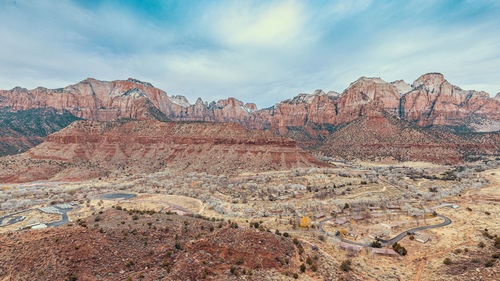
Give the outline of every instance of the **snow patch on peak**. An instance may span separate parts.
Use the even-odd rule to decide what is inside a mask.
[[[174,96],[169,96],[168,99],[173,103],[182,107],[187,107],[191,106],[191,105],[185,96],[179,95],[172,95]]]

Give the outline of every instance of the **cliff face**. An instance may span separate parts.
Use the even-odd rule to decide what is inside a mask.
[[[57,110],[65,110],[77,117],[97,121],[109,121],[118,119],[176,121],[236,122],[246,128],[265,130],[294,139],[303,147],[319,147],[335,132],[371,112],[385,113],[423,128],[430,127],[442,127],[451,128],[456,132],[492,132],[500,130],[500,97],[490,98],[486,92],[467,91],[450,84],[440,73],[430,73],[421,76],[410,85],[401,80],[388,83],[379,78],[369,78],[363,77],[350,84],[342,94],[317,90],[312,94],[301,94],[291,99],[285,100],[269,108],[258,110],[255,104],[244,103],[234,98],[230,98],[209,103],[199,99],[191,105],[184,96],[169,96],[149,83],[133,79],[108,82],[88,79],[64,88],[51,90],[39,87],[33,90],[17,88],[7,91],[0,91],[0,107],[13,111],[41,108],[53,108]],[[375,131],[384,131],[382,126],[374,127]]]
[[[433,128],[423,128],[385,112],[373,111],[367,111],[365,114],[328,136],[317,150],[326,155],[348,159],[358,158],[376,160],[393,158],[402,161],[423,161],[453,164],[460,162],[470,155],[499,153],[500,145],[497,134],[459,136],[452,133]]]
[[[154,88],[151,84],[133,79],[105,82],[89,78],[76,84],[60,89],[49,90],[41,87],[31,90],[16,88],[9,91],[0,91],[0,107],[8,107],[12,110],[24,110],[36,108],[51,108],[68,111],[80,118],[99,121],[108,121],[124,118],[140,120],[151,119],[155,117],[151,112],[153,108],[172,120],[187,121],[236,122],[248,128],[269,129],[281,134],[287,134],[290,128],[301,128],[314,137],[328,135],[335,126],[348,123],[359,117],[367,106],[388,112],[409,121],[413,121],[422,126],[438,125],[451,126],[465,126],[469,117],[476,116],[494,121],[500,121],[500,98],[490,98],[486,92],[466,91],[452,85],[444,79],[443,74],[429,73],[418,78],[411,86],[402,81],[388,83],[378,78],[369,78],[363,77],[354,82],[341,94],[331,92],[327,94],[319,89],[312,94],[301,94],[267,109],[257,110],[255,104],[246,104],[234,98],[208,103],[199,99],[193,104],[189,104],[186,98],[181,96],[168,96],[164,91]]]
[[[252,171],[284,170],[297,167],[327,167],[327,164],[316,159],[297,147],[296,142],[290,139],[273,135],[269,132],[257,130],[248,130],[235,123],[171,123],[149,120],[145,121],[112,122],[78,121],[58,132],[47,137],[45,142],[22,154],[0,158],[0,182],[18,182],[51,179],[79,179],[127,173],[149,173],[166,168],[180,172],[202,171],[217,174],[227,174]]]
[[[488,94],[484,92],[470,91],[463,90],[445,80],[442,74],[436,73],[430,73],[422,76],[413,83],[413,90],[404,95],[401,100],[402,116],[405,120],[414,121],[421,126],[439,125],[450,126],[468,126],[466,122],[470,116],[478,116],[495,121],[500,121],[500,101],[490,98]]]

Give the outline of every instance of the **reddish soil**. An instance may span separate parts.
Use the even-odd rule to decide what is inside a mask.
[[[266,232],[248,229],[232,228],[226,223],[197,218],[160,214],[132,214],[112,209],[69,226],[43,230],[30,230],[0,235],[0,280],[125,280],[129,277],[133,280],[141,279],[148,280],[197,280],[204,278],[211,280],[226,280],[234,278],[238,275],[251,275],[256,278],[269,270],[280,273],[299,272],[295,257],[294,245],[291,239]]]

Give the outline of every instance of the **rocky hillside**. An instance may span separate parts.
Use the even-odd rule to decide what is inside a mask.
[[[468,134],[461,136],[435,128],[422,128],[413,123],[406,121],[386,112],[368,111],[353,121],[329,135],[317,150],[325,155],[347,159],[360,158],[374,161],[393,158],[402,161],[418,160],[442,163],[457,163],[471,155],[486,154],[494,154],[500,152],[500,143],[494,134]]]
[[[293,273],[300,274],[298,254],[291,239],[263,231],[239,228],[226,222],[158,213],[146,213],[111,209],[73,224],[57,228],[41,230],[29,230],[9,233],[0,237],[0,280],[203,280],[237,280],[243,276],[252,280],[289,279]]]
[[[8,110],[8,108],[0,108],[0,156],[23,152],[36,145],[42,142],[46,136],[62,129],[70,124],[74,121],[79,119],[67,111],[59,111],[52,108],[43,108],[13,111]]]
[[[267,131],[245,129],[236,123],[222,123],[180,122],[172,123],[149,120],[150,121],[116,121],[112,122],[78,121],[56,133],[48,136],[45,142],[20,155],[0,158],[0,182],[11,182],[50,179],[80,179],[123,174],[148,173],[165,168],[182,172],[201,171],[217,174],[222,173],[229,174],[247,171],[284,170],[296,167],[328,166],[297,147],[296,142],[288,138],[276,136]]]

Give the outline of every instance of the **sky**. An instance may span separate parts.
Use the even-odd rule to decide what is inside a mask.
[[[301,93],[310,93],[317,89],[341,92],[360,76],[379,77],[388,82],[403,79],[410,84],[421,75],[430,72],[442,72],[448,81],[465,89],[483,90],[493,95],[500,91],[500,1],[493,0],[445,1],[436,0],[390,1],[377,0],[302,1],[296,0],[236,1],[140,0],[134,1],[102,0],[0,0],[0,90],[20,86],[31,89],[37,87],[60,88],[90,77],[102,80],[123,80],[131,77],[146,81],[166,91],[168,95],[184,95],[193,103],[199,96],[208,101],[232,97],[266,107]]]

